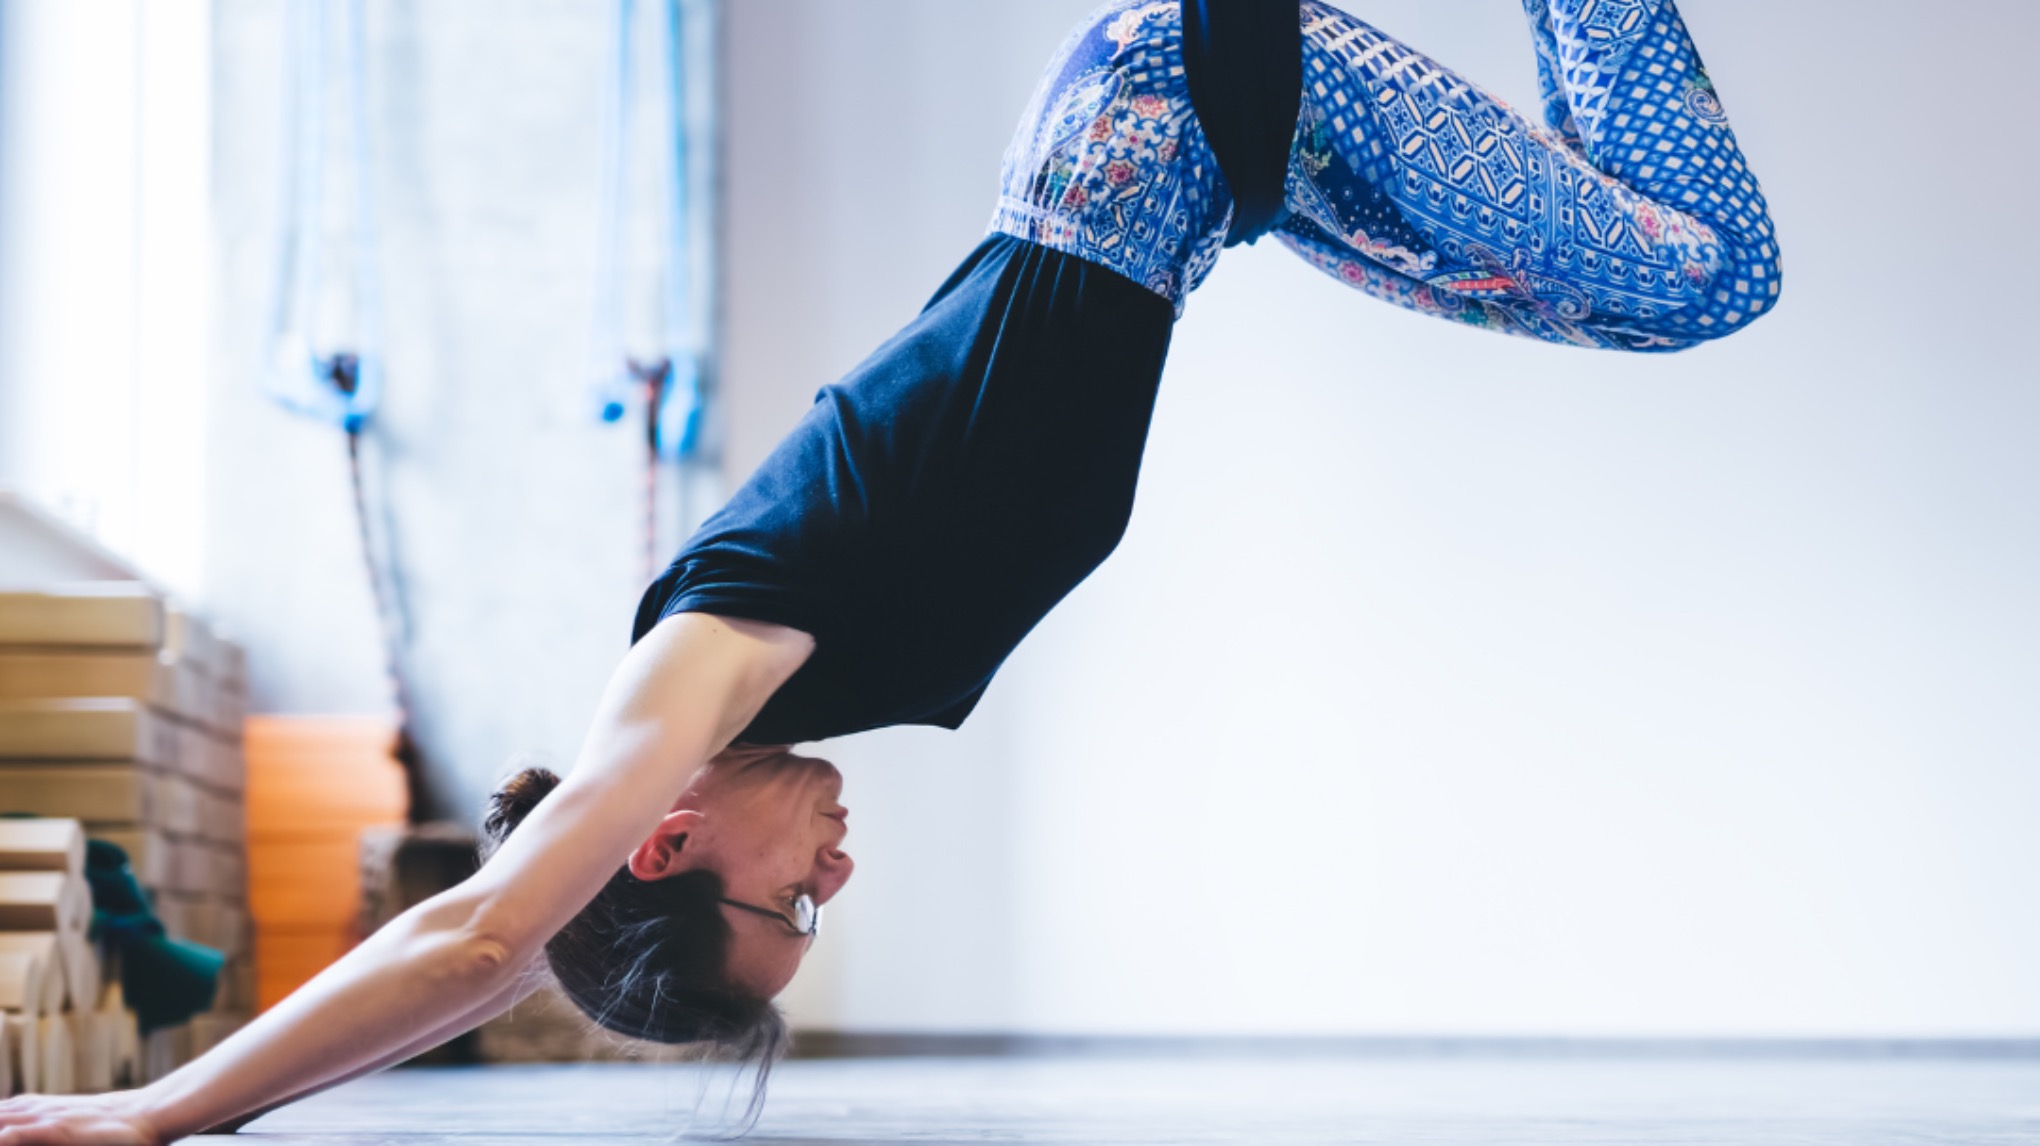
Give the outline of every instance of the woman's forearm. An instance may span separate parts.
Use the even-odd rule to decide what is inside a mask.
[[[506,1007],[526,969],[498,944],[466,927],[471,912],[456,889],[419,905],[381,929],[303,987],[200,1058],[138,1093],[147,1117],[167,1142],[375,1069],[454,1033],[471,1018],[478,1022],[498,999]]]
[[[549,979],[535,966],[480,1005],[375,1061],[346,1074],[203,1128],[197,1132],[208,1134],[232,1133],[265,1114],[361,1077],[404,1062],[499,1016],[545,985]]]

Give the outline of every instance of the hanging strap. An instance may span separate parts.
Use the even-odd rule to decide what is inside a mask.
[[[594,404],[602,420],[614,423],[625,418],[632,395],[652,384],[647,414],[654,457],[680,461],[692,454],[698,441],[703,398],[691,285],[687,76],[684,70],[686,12],[682,0],[657,0],[657,95],[660,126],[667,134],[656,174],[662,254],[658,357],[645,364],[634,364],[626,347],[622,247],[624,222],[628,213],[629,157],[637,99],[631,34],[638,0],[613,0],[611,7],[609,87],[605,94],[601,212],[598,228],[596,302],[590,341]]]
[[[1250,243],[1279,223],[1285,214],[1285,190],[1290,153],[1301,104],[1302,76],[1300,16],[1296,0],[1182,0],[1185,70],[1192,104],[1234,199],[1234,215],[1225,246]]]
[[[653,448],[664,458],[679,460],[692,455],[697,444],[702,410],[700,357],[693,327],[692,275],[689,189],[690,167],[684,6],[682,0],[664,0],[660,23],[661,92],[668,138],[661,169],[665,255],[661,292],[662,351],[670,366],[654,417]]]
[[[635,76],[629,39],[635,0],[612,0],[610,11],[608,82],[604,95],[595,300],[589,343],[589,368],[593,406],[602,422],[619,423],[628,412],[631,393],[629,374],[624,368],[624,321],[620,279],[622,231],[626,206],[626,147],[632,130]]]
[[[267,351],[270,357],[263,384],[273,398],[291,410],[335,423],[350,433],[360,433],[374,413],[382,396],[383,366],[377,224],[373,184],[374,166],[368,127],[363,0],[337,0],[342,30],[338,43],[339,67],[354,177],[351,260],[353,333],[349,350],[323,351],[319,324],[324,266],[324,212],[330,0],[296,0],[287,11],[286,76],[291,89],[279,154],[282,166]]]

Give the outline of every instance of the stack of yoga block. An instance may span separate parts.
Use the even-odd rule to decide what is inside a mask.
[[[0,819],[0,1027],[0,1094],[100,1091],[142,1082],[142,1046],[135,1014],[125,1005],[116,976],[106,975],[100,952],[88,937],[93,903],[84,877],[85,835],[79,821],[64,819]]]
[[[183,1024],[151,1033],[141,1049],[141,1078],[155,1078],[225,1037],[254,1009],[256,977],[248,924],[244,756],[240,739],[246,694],[245,658],[236,646],[215,636],[200,619],[174,608],[143,582],[76,582],[0,592],[0,812],[75,819],[89,836],[124,848],[169,935],[218,949],[229,957],[212,1011]],[[95,1090],[102,1080],[97,1074],[70,1081]]]

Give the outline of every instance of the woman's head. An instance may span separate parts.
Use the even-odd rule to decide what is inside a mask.
[[[827,762],[795,756],[785,750],[742,747],[720,754],[697,775],[650,836],[639,844],[591,902],[546,944],[547,960],[564,993],[596,1023],[620,1035],[667,1043],[701,1043],[739,1059],[767,1063],[784,1049],[786,1028],[770,1000],[790,980],[810,941],[792,927],[797,896],[826,903],[850,877],[851,861],[841,850],[847,814],[840,804],[841,776]],[[494,792],[483,824],[484,850],[490,854],[560,781],[549,771],[528,768]]]
[[[847,832],[847,811],[841,804],[842,775],[827,761],[795,755],[783,747],[738,746],[719,754],[698,774],[651,835],[632,852],[623,872],[646,884],[694,877],[693,873],[711,871],[721,879],[717,905],[728,941],[723,965],[730,982],[741,991],[763,999],[776,995],[791,979],[813,938],[796,927],[797,901],[804,896],[818,906],[831,900],[851,876],[854,861],[840,849]]]

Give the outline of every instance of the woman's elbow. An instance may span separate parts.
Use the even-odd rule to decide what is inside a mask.
[[[516,948],[500,937],[483,933],[467,933],[458,937],[448,958],[452,975],[464,981],[478,981],[493,984],[521,970],[531,959],[521,956]]]
[[[510,985],[532,964],[532,958],[521,954],[515,946],[496,936],[472,931],[457,930],[415,936],[417,958],[409,964],[420,971],[436,992],[478,996],[497,993]]]
[[[488,900],[463,894],[465,885],[422,902],[390,926],[404,931],[400,938],[429,952],[429,963],[446,981],[462,983],[494,983],[522,971],[537,957],[543,942],[518,935],[520,929],[506,927],[502,910],[491,910]]]

